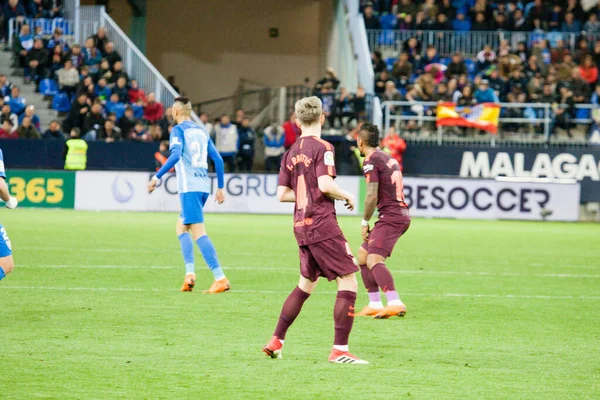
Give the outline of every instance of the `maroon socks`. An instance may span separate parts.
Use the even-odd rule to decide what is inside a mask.
[[[399,297],[395,289],[393,278],[388,268],[382,263],[377,263],[371,270],[373,276],[378,285],[384,292],[386,296],[388,303],[388,305],[390,301],[399,301]]]
[[[301,311],[303,305],[310,295],[310,294],[303,291],[297,286],[290,294],[284,303],[277,326],[273,335],[277,337],[281,340],[284,340],[287,331]]]
[[[355,310],[354,308],[357,296],[355,292],[349,291],[338,291],[334,311],[335,335],[334,346],[348,346],[348,338],[353,326]]]

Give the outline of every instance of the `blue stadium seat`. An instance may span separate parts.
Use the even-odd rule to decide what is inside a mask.
[[[440,59],[440,63],[442,63],[444,65],[448,66],[450,64],[451,60],[451,58],[447,57],[445,57]]]
[[[473,60],[469,59],[464,59],[465,65],[466,65],[468,74],[474,74],[477,72],[476,69],[476,64]]]
[[[47,96],[54,96],[58,93],[59,89],[58,84],[52,79],[44,79],[40,81],[39,88],[39,92],[44,95]]]
[[[396,36],[395,31],[391,30],[384,30],[380,35],[378,41],[378,45],[383,46],[391,46],[395,44],[396,40]]]
[[[69,112],[71,108],[71,105],[70,100],[68,94],[64,93],[59,93],[53,98],[52,103],[52,108],[58,111],[59,112]]]
[[[578,119],[590,119],[591,117],[591,110],[589,109],[584,109],[578,108],[580,109],[576,109],[576,114],[575,118]]]
[[[391,13],[386,13],[380,17],[380,22],[382,29],[394,29],[396,24],[396,16]]]
[[[395,63],[397,59],[394,57],[390,57],[386,59],[387,68],[390,72],[392,70]]]

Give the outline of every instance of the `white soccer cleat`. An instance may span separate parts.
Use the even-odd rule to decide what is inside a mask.
[[[341,351],[333,348],[329,358],[330,363],[345,364],[369,364],[369,362],[361,359],[353,355],[347,351]]]

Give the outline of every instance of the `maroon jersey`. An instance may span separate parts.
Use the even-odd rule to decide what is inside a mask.
[[[380,215],[386,214],[404,216],[408,215],[406,202],[404,202],[403,185],[403,179],[398,162],[393,157],[378,149],[365,158],[363,165],[363,170],[367,183],[379,183],[377,207]]]
[[[293,189],[296,199],[294,215],[294,232],[299,245],[303,246],[323,241],[343,234],[337,223],[334,201],[323,194],[318,188],[318,177],[326,175],[336,177],[333,145],[319,138],[312,136],[307,136],[299,138],[283,156],[279,176],[279,186],[285,186]]]

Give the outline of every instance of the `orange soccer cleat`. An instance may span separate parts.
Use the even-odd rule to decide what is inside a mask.
[[[215,280],[213,283],[210,288],[206,291],[204,293],[212,294],[216,294],[231,290],[230,289],[230,284],[227,278],[221,278],[223,279]]]
[[[401,304],[402,305],[389,305],[385,307],[373,316],[373,318],[378,319],[386,319],[394,316],[403,317],[407,313],[407,309],[405,305]]]
[[[358,313],[357,312],[356,316],[373,316],[377,314],[379,312],[383,310],[383,308],[377,308],[379,309],[373,308],[367,305]]]
[[[279,339],[277,336],[273,336],[270,341],[267,345],[263,347],[263,352],[268,356],[272,358],[282,358],[282,350],[283,344]]]
[[[329,358],[330,363],[347,364],[369,364],[369,362],[361,359],[353,355],[347,351],[343,351],[335,349],[332,349]]]
[[[192,292],[195,285],[196,279],[196,275],[193,273],[190,273],[186,274],[185,279],[183,285],[181,289],[182,292]]]

